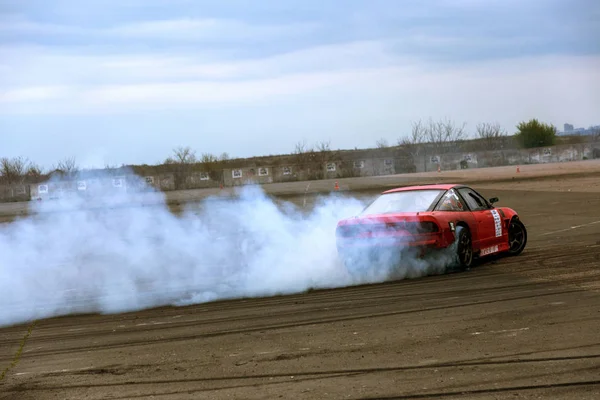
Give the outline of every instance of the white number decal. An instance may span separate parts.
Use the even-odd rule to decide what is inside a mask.
[[[491,210],[491,212],[493,216],[495,224],[495,236],[497,237],[501,237],[502,235],[502,223],[501,218],[497,210]]]

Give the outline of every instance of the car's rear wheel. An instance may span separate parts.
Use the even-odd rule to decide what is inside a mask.
[[[524,249],[526,245],[527,241],[527,231],[523,223],[519,220],[513,218],[509,225],[508,233],[509,249],[508,253],[511,255],[517,255],[521,253]]]
[[[473,262],[473,258],[472,239],[469,230],[463,227],[458,227],[457,232],[457,244],[456,249],[457,267],[462,270],[468,269],[472,266]]]
[[[342,262],[347,271],[353,276],[357,276],[359,275],[361,271],[361,267],[358,261],[358,260],[348,256],[342,256]]]

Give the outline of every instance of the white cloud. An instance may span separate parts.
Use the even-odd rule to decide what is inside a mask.
[[[259,59],[222,62],[205,60],[186,54],[149,54],[132,56],[114,55],[102,56],[96,55],[58,54],[40,47],[0,49],[0,68],[7,72],[0,80],[0,93],[6,108],[0,112],[11,113],[10,102],[20,98],[17,107],[21,112],[26,108],[23,102],[27,97],[18,93],[31,93],[33,87],[41,93],[46,86],[61,87],[62,91],[52,94],[64,97],[68,92],[72,96],[50,104],[42,113],[71,111],[108,112],[118,106],[119,110],[165,104],[185,107],[200,104],[211,104],[265,99],[269,97],[304,93],[319,88],[356,80],[364,73],[373,73],[383,68],[398,64],[400,60],[388,54],[384,43],[374,42],[358,42],[331,46],[320,46]],[[35,107],[29,112],[40,112],[39,107]]]
[[[0,92],[0,103],[22,103],[46,101],[53,101],[59,99],[65,99],[69,96],[70,90],[68,87],[54,86],[35,86],[33,87],[24,87]]]
[[[397,49],[408,48],[414,51],[414,47],[421,48],[421,53],[433,52],[434,54],[440,50],[446,50],[451,49],[455,51],[463,49],[474,51],[481,50],[485,53],[491,50],[509,46],[513,47],[538,45],[543,42],[543,38],[533,35],[527,36],[523,35],[516,37],[497,37],[492,40],[487,36],[472,37],[456,34],[444,34],[422,33],[416,32],[414,34],[408,35],[397,40],[394,42],[400,47]]]
[[[400,117],[410,119],[433,116],[447,116],[467,121],[480,120],[493,120],[512,121],[533,115],[553,119],[560,115],[576,115],[579,120],[591,120],[600,106],[600,81],[594,78],[600,68],[600,57],[551,57],[542,59],[514,59],[477,64],[469,66],[422,69],[417,66],[404,66],[361,68],[303,73],[288,73],[279,77],[241,80],[159,82],[132,84],[89,85],[65,88],[57,92],[37,92],[31,89],[21,94],[19,103],[5,103],[0,113],[109,114],[148,110],[176,109],[229,108],[244,104],[271,104],[274,108],[280,102],[304,102],[301,106],[317,114],[325,111],[308,99],[329,104],[339,104],[340,110],[355,107],[346,118],[366,117],[370,112],[382,113],[382,121]],[[43,102],[43,96],[53,95],[51,101]],[[15,92],[9,92],[8,99],[15,101]],[[26,103],[28,92],[35,103]]]
[[[88,29],[75,26],[48,23],[44,23],[32,21],[22,16],[13,14],[14,15],[0,15],[0,33],[9,33],[23,35],[79,35],[91,33]]]
[[[179,83],[129,85],[119,85],[102,87],[84,92],[82,98],[87,104],[153,104],[157,105],[166,104],[184,104],[223,103],[253,100],[258,100],[273,96],[290,95],[344,82],[347,77],[343,74],[311,74],[309,75],[289,75],[283,78],[228,82],[202,82],[190,81]]]
[[[258,25],[248,24],[241,21],[209,18],[205,19],[193,18],[178,19],[149,21],[127,24],[104,30],[99,33],[121,37],[136,38],[161,39],[192,41],[212,39],[222,41],[241,39],[247,40],[252,39],[279,38],[283,35],[295,35],[316,29],[314,24],[268,25]]]
[[[466,115],[496,114],[510,109],[543,111],[541,104],[554,111],[560,105],[585,111],[600,106],[597,72],[600,68],[597,57],[562,57],[495,59],[491,62],[475,62],[450,65],[425,62],[414,56],[399,56],[404,48],[409,55],[411,48],[476,47],[484,45],[483,39],[469,39],[453,36],[447,37],[421,33],[399,39],[361,41],[311,47],[256,59],[225,60],[214,54],[186,50],[152,51],[141,54],[103,54],[82,48],[60,49],[40,46],[0,47],[0,100],[3,105],[0,113],[81,114],[126,113],[131,111],[207,107],[227,107],[242,103],[292,101],[308,95],[347,103],[350,98],[367,99],[386,108],[383,102],[402,104],[403,111],[426,116],[436,113]],[[109,35],[134,37],[173,37],[184,40],[191,35],[200,38],[223,35],[232,38],[236,35],[272,35],[271,27],[249,27],[236,21],[188,19],[130,24],[102,32]],[[504,38],[489,46],[511,46],[520,38]],[[584,104],[568,105],[562,100],[576,95]]]
[[[400,59],[387,53],[385,44],[378,42],[357,42],[337,45],[313,47],[258,59],[242,59],[235,61],[223,61],[204,55],[198,55],[187,53],[151,53],[135,55],[112,54],[106,55],[89,55],[79,54],[75,51],[58,53],[46,48],[35,47],[21,48],[0,48],[0,68],[5,72],[0,79],[0,88],[24,85],[69,85],[128,84],[178,82],[190,80],[255,79],[266,79],[279,77],[291,74],[389,66],[408,62],[408,59]]]
[[[277,78],[234,81],[190,81],[171,83],[157,83],[114,85],[105,85],[71,88],[71,96],[58,101],[54,100],[45,104],[16,102],[13,90],[0,95],[0,99],[6,98],[6,103],[12,100],[11,104],[5,104],[0,113],[35,114],[99,114],[124,113],[145,110],[161,110],[165,108],[194,109],[201,107],[226,107],[249,102],[274,101],[283,97],[291,98],[329,87],[349,84],[360,80],[363,74],[372,74],[376,71],[348,71],[331,73],[292,74]],[[27,91],[34,91],[38,88],[28,88]]]
[[[231,19],[209,18],[188,18],[155,20],[127,23],[105,28],[82,27],[75,25],[56,24],[33,21],[21,15],[0,16],[0,33],[9,33],[21,35],[49,36],[58,35],[93,37],[109,39],[160,39],[183,42],[211,40],[218,42],[258,40],[271,39],[280,40],[286,37],[293,37],[312,32],[320,27],[317,23],[294,23],[282,25],[276,24],[253,24]]]

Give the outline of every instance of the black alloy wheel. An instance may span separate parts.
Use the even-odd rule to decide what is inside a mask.
[[[526,245],[527,241],[527,233],[526,229],[524,225],[521,221],[513,219],[510,223],[508,232],[509,250],[509,254],[513,255],[517,255],[521,253],[524,249]]]
[[[460,227],[459,229],[458,236],[457,255],[460,269],[467,269],[471,267],[473,262],[473,255],[471,234],[466,228]]]

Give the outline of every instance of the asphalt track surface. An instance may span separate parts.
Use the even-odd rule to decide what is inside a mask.
[[[291,296],[227,301],[178,308],[170,307],[126,314],[72,316],[40,321],[33,331],[19,363],[0,384],[0,400],[57,399],[404,399],[599,399],[600,391],[600,197],[597,193],[484,189],[483,194],[500,196],[501,204],[517,208],[529,230],[529,244],[522,256],[485,261],[470,271],[381,284],[311,292]],[[0,367],[9,364],[27,327],[21,326],[0,329]]]

